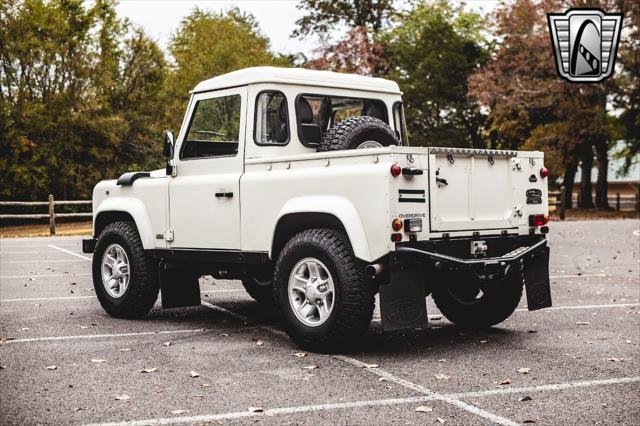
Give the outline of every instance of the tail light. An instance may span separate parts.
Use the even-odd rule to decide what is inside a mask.
[[[547,167],[542,167],[540,170],[540,175],[542,178],[546,178],[550,173],[549,169],[545,168]]]
[[[531,226],[538,227],[546,225],[549,221],[549,216],[545,214],[537,214],[533,215],[529,215],[529,225]]]
[[[395,234],[391,234],[391,241],[395,242],[399,242],[402,241],[402,234],[398,233],[393,233]]]
[[[402,172],[402,168],[396,163],[392,165],[390,169],[391,175],[395,177],[399,176]]]
[[[403,222],[401,219],[395,218],[392,223],[392,227],[394,231],[400,231],[403,227]]]

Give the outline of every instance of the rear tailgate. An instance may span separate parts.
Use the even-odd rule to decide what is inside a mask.
[[[539,170],[542,166],[542,152],[526,152],[462,149],[456,148],[430,148],[429,153],[430,220],[432,232],[449,232],[479,230],[509,230],[527,226],[528,214],[547,212],[547,199],[546,182],[539,177]],[[528,199],[526,194],[529,189],[534,196]]]

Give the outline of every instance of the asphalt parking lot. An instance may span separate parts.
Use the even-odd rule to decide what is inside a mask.
[[[509,320],[485,332],[464,333],[441,317],[429,299],[430,329],[408,333],[383,334],[375,319],[360,351],[336,356],[300,352],[282,332],[277,316],[264,312],[244,292],[239,282],[202,279],[202,304],[198,307],[162,311],[158,305],[144,320],[114,320],[101,309],[92,289],[89,257],[81,253],[79,237],[0,239],[0,424],[81,424],[98,423],[163,424],[243,424],[257,422],[269,424],[585,424],[636,424],[640,415],[640,221],[632,220],[552,223],[550,233],[553,308],[530,313],[520,308]]]

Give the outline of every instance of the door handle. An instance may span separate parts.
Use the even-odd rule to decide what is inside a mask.
[[[220,198],[232,198],[233,196],[233,192],[217,192],[219,193],[215,193],[215,197]]]

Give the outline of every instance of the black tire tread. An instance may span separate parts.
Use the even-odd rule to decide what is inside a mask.
[[[145,315],[150,311],[158,297],[159,287],[157,272],[157,264],[146,254],[135,225],[131,222],[120,221],[112,223],[105,227],[101,234],[97,244],[93,259],[93,277],[96,294],[102,306],[111,316],[119,318],[139,318]],[[100,250],[107,248],[101,246],[109,244],[101,240],[112,233],[123,239],[127,243],[131,258],[130,260],[131,276],[129,286],[129,293],[125,294],[126,299],[119,305],[112,304],[103,294],[99,286],[103,286],[100,272],[102,256]]]
[[[339,310],[335,324],[327,334],[320,338],[311,338],[298,332],[285,322],[285,329],[294,342],[303,348],[315,351],[332,352],[345,349],[358,341],[367,330],[372,318],[375,304],[374,293],[366,278],[363,267],[356,258],[347,237],[342,233],[333,229],[327,229],[322,228],[302,231],[289,240],[282,250],[277,262],[275,272],[274,298],[277,306],[288,305],[288,300],[280,300],[279,285],[288,285],[289,271],[281,270],[282,260],[291,255],[300,247],[311,245],[323,249],[330,254],[338,274],[334,279],[340,290],[339,303],[333,308]]]
[[[353,140],[364,131],[378,131],[386,134],[392,142],[391,145],[397,145],[398,141],[394,131],[383,121],[377,118],[369,116],[359,116],[357,117],[351,117],[334,124],[323,137],[317,149],[318,152],[352,149]]]

